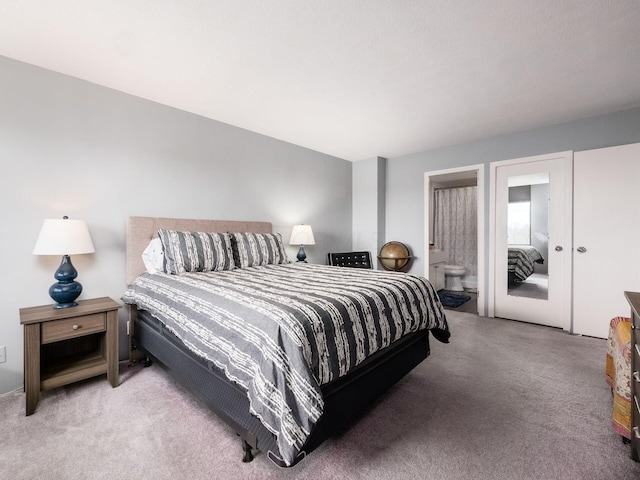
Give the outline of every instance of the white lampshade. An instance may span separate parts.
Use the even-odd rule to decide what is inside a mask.
[[[33,253],[35,255],[68,255],[93,253],[95,250],[86,222],[83,220],[69,219],[65,217],[64,219],[45,219],[35,246]]]
[[[290,241],[289,245],[315,245],[315,241],[311,226],[309,225],[295,225],[292,230]]]

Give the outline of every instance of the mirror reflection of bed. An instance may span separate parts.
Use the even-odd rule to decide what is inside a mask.
[[[546,268],[541,267],[544,265],[545,259],[537,248],[531,245],[508,245],[508,258],[507,267],[509,270],[509,274],[507,278],[507,294],[516,297],[522,297],[535,298],[546,301],[549,297],[549,277]]]
[[[509,178],[508,233],[508,295],[547,300],[549,283],[548,270],[548,257],[549,179],[548,173],[530,175]]]

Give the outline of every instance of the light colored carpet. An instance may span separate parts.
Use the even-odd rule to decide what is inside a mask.
[[[640,465],[629,459],[629,449],[611,429],[611,393],[605,382],[605,340],[572,336],[555,329],[448,311],[453,341],[448,346],[433,340],[431,356],[400,382],[347,431],[324,444],[295,467],[285,470],[277,468],[260,453],[252,463],[242,464],[240,442],[234,433],[155,365],[147,369],[121,367],[121,385],[114,389],[101,377],[43,393],[35,415],[24,417],[24,395],[21,391],[0,395],[0,479],[343,479],[522,480],[532,479],[619,480],[640,478]]]

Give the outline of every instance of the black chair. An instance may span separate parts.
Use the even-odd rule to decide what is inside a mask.
[[[370,252],[360,251],[362,252],[328,253],[328,264],[334,266],[357,268],[372,269],[372,266]]]

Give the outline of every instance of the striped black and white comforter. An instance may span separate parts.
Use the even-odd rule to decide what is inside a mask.
[[[542,255],[534,246],[524,245],[517,246],[513,245],[508,245],[508,271],[513,273],[518,281],[525,281],[534,271],[534,263],[545,263]]]
[[[449,333],[442,307],[433,288],[426,279],[408,274],[305,264],[286,264],[238,269],[228,271],[175,275],[146,273],[139,277],[125,293],[122,300],[148,311],[158,318],[194,352],[216,364],[232,380],[246,389],[252,411],[277,438],[280,453],[287,464],[291,464],[324,410],[320,386],[344,375],[370,355],[387,346],[406,334],[421,329],[430,329],[436,338],[447,342]]]

